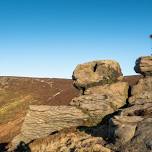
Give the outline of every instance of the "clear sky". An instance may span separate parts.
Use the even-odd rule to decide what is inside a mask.
[[[45,77],[57,77],[70,78],[74,69],[77,64],[98,59],[112,59],[117,60],[120,64],[124,75],[128,75],[135,74],[133,69],[136,58],[142,55],[151,55],[151,43],[148,37],[152,32],[152,0],[0,0],[0,75],[24,76]]]

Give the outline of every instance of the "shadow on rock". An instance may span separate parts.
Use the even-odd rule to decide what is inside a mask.
[[[31,152],[30,148],[29,148],[28,144],[25,144],[22,140],[19,145],[18,145],[16,150],[13,152]]]
[[[113,127],[111,127],[111,123],[109,126],[109,123],[110,119],[114,117],[115,115],[119,115],[120,113],[119,109],[118,111],[115,112],[111,114],[105,116],[99,124],[95,126],[91,127],[81,126],[77,128],[79,131],[83,131],[88,134],[89,134],[94,137],[102,137],[107,143],[108,144],[114,144],[115,142],[115,137],[114,135],[115,129],[118,127],[113,125]]]
[[[7,151],[6,146],[9,144],[5,143],[1,143],[0,146],[0,152],[6,152]]]

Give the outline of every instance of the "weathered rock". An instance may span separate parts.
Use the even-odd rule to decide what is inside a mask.
[[[122,144],[119,144],[120,147],[126,143],[128,142],[129,143],[134,135],[135,129],[138,123],[136,122],[139,122],[146,117],[151,117],[152,115],[152,78],[150,77],[145,77],[147,78],[140,79],[138,83],[134,86],[132,87],[131,94],[132,95],[129,99],[130,106],[119,110],[121,110],[120,116],[116,117],[118,119],[112,119],[113,124],[116,124],[115,132],[115,136],[117,136],[116,140]]]
[[[111,120],[113,125],[114,123],[114,127],[110,131],[114,130],[113,131],[114,137],[115,135],[116,142],[115,146],[117,147],[117,151],[130,152],[149,152],[150,150],[151,149],[147,148],[147,142],[149,148],[151,144],[151,140],[150,135],[151,137],[150,129],[151,125],[150,125],[152,114],[152,77],[148,76],[144,78],[140,79],[138,83],[134,86],[132,86],[131,95],[129,99],[129,107],[123,108],[119,110],[121,111],[120,115]],[[150,133],[147,137],[145,136],[149,133]],[[147,128],[146,126],[145,124],[147,124]],[[141,133],[139,130],[141,129]],[[139,133],[140,132],[140,135],[138,135]],[[141,127],[141,125],[142,126],[142,130]],[[121,120],[124,119],[123,121]],[[136,130],[137,127],[137,132]]]
[[[114,102],[110,99],[103,95],[85,95],[75,98],[71,101],[71,105],[77,107],[77,108],[82,110],[85,113],[90,116],[90,121],[89,119],[90,125],[91,127],[91,125],[95,125],[97,124],[107,115],[114,112],[117,108],[113,103]]]
[[[105,143],[101,137],[93,137],[83,132],[75,131],[69,131],[67,132],[62,132],[58,134],[41,139],[39,139],[30,144],[30,146],[31,152],[44,152],[48,151],[53,152],[111,152],[111,150],[103,146]]]
[[[118,142],[123,145],[124,144],[132,139],[134,135],[137,124],[139,122],[143,120],[143,118],[139,116],[116,116],[112,119],[111,120],[109,130],[111,133],[111,134],[116,141],[117,142]]]
[[[152,76],[152,56],[145,56],[138,58],[136,61],[136,63],[135,68],[134,68],[137,73],[140,73],[144,75],[144,76],[149,75],[147,76]]]
[[[147,116],[145,117],[150,116],[152,116],[152,101],[148,103],[136,104],[130,107],[123,109],[121,113],[122,116]]]
[[[100,95],[107,96],[108,99],[108,97],[111,98],[111,100],[113,100],[114,105],[115,103],[115,107],[117,104],[117,108],[122,106],[128,97],[128,91],[129,87],[128,83],[124,82],[115,82],[117,83],[102,85],[104,86],[98,86],[92,87],[88,89],[84,92],[85,95],[89,95],[93,94],[96,95]]]
[[[81,111],[81,110],[71,106],[33,106],[35,105],[31,106],[26,116],[23,124],[21,129],[21,133],[14,138],[11,143],[10,149],[13,149],[22,141],[26,143],[30,142],[30,141],[38,138],[45,137],[54,132],[62,129],[76,126],[80,126],[86,124],[87,124],[87,120],[89,119],[89,115],[86,114]]]
[[[95,61],[82,64],[78,65],[74,71],[73,73],[74,87],[75,85],[78,89],[83,90],[89,87],[90,87],[103,84],[109,84],[117,81],[122,75],[121,71],[120,66],[116,61],[108,60],[98,60],[100,61]]]
[[[90,119],[91,125],[96,124],[98,124],[105,116],[114,112],[126,104],[126,102],[128,91],[128,87],[127,83],[119,83],[122,84],[122,87],[115,89],[117,90],[116,92],[118,93],[113,94],[114,90],[115,87],[111,86],[105,86],[106,89],[104,91],[104,87],[95,88],[91,88],[90,91],[88,90],[89,95],[83,95],[79,97],[75,98],[71,101],[70,105],[75,106],[80,109],[85,113],[89,115],[90,117]],[[112,89],[106,92],[107,89],[110,88]],[[100,94],[100,91],[101,93],[103,89],[103,93]],[[92,93],[95,91],[96,92],[96,94]],[[114,85],[118,85],[120,84],[116,84]],[[96,91],[94,90],[98,90]]]
[[[123,147],[122,147],[121,151],[124,152],[151,152],[152,150],[152,118],[147,118],[145,119],[138,124],[137,127],[135,134],[132,140]]]
[[[90,120],[91,122],[96,124],[100,122],[105,116],[114,112],[126,104],[126,100],[128,97],[128,87],[129,89],[128,83],[124,82],[118,82],[110,85],[98,86],[87,89],[84,93],[86,95],[83,95],[79,97],[74,98],[71,102],[70,105],[75,106],[83,111],[90,116]]]
[[[145,77],[147,78],[140,79],[137,85],[136,85],[132,88],[131,95],[133,95],[129,98],[129,102],[132,104],[134,104],[138,102],[138,104],[140,104],[139,101],[150,102],[152,99],[152,77]]]

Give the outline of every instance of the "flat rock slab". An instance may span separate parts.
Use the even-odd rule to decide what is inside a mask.
[[[58,131],[64,128],[74,127],[83,125],[89,118],[89,116],[81,111],[81,110],[75,107],[69,106],[45,106],[43,105],[39,106],[34,105],[30,106],[28,111],[21,129],[21,133],[12,140],[12,144],[11,142],[12,147],[16,147],[16,145],[18,145],[20,141],[24,141],[26,143],[30,142],[32,140],[39,138],[45,137],[52,133],[56,131]]]
[[[112,113],[116,110],[113,104],[112,105],[112,100],[105,97],[107,96],[100,95],[84,95],[73,99],[70,104],[73,106],[74,106],[82,110],[82,111],[90,116],[90,126],[96,125],[96,124],[100,123],[103,118],[107,115]]]

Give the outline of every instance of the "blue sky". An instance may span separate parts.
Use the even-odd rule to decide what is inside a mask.
[[[24,76],[45,77],[56,77],[71,78],[72,73],[77,64],[98,59],[112,59],[117,60],[120,64],[124,75],[128,75],[135,74],[133,68],[137,57],[144,55],[150,55],[151,51],[152,43],[148,37],[152,32],[152,0],[0,0],[0,75]]]

